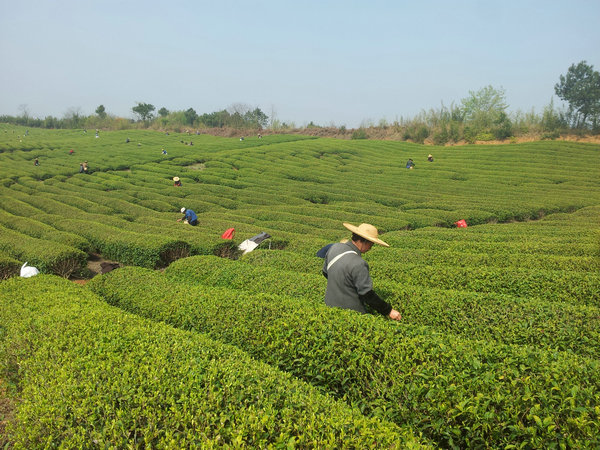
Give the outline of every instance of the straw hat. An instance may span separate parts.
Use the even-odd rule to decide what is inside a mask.
[[[182,207],[180,211],[181,213],[185,213],[186,209],[185,207]]]
[[[431,158],[432,156],[432,154],[429,154],[428,157]]]
[[[377,228],[370,224],[362,223],[357,227],[352,225],[348,223],[343,223],[344,228],[345,227],[353,233],[358,235],[374,243],[387,247],[390,245],[386,243],[378,238],[378,232]]]
[[[175,181],[175,182],[180,180],[180,178],[178,177],[173,177],[173,181]]]

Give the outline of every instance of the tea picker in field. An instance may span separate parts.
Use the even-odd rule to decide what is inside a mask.
[[[434,160],[432,154],[429,154],[427,160],[429,162],[433,162]]]
[[[378,230],[372,225],[364,223],[357,227],[346,222],[342,225],[352,232],[351,240],[345,243],[337,243],[332,245],[327,252],[322,271],[323,275],[327,278],[327,285],[324,303],[328,306],[354,310],[361,313],[366,313],[365,305],[394,320],[401,320],[401,314],[376,294],[373,289],[373,283],[369,273],[369,265],[360,255],[370,250],[374,243],[387,247],[390,246],[378,238]]]
[[[196,214],[193,210],[182,207],[180,211],[185,216],[176,220],[179,222],[184,221],[184,223],[194,226],[198,225],[198,219]]]
[[[173,177],[174,185],[174,186],[179,187],[183,186],[182,185],[182,184],[179,177]]]
[[[407,160],[406,169],[414,169],[415,165],[412,159]]]

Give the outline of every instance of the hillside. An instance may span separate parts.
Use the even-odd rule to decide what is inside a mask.
[[[432,146],[387,140],[351,140],[302,135],[271,135],[237,138],[143,131],[40,130],[0,126],[0,277],[0,421],[6,430],[5,442],[16,447],[62,446],[146,446],[379,448],[432,447],[456,448],[557,447],[595,448],[600,442],[600,147],[596,142],[542,141],[497,145]],[[366,255],[377,292],[403,314],[403,322],[324,307],[319,247],[349,237],[341,222],[375,224],[390,248],[376,247]],[[242,256],[236,245],[262,231],[272,235],[254,251]],[[102,276],[88,271],[88,261],[103,258],[124,266]],[[177,221],[182,207],[196,211],[199,221],[195,228]],[[27,280],[16,276],[25,260],[43,273]],[[234,240],[221,239],[222,232],[235,227]],[[84,287],[69,281],[92,278]],[[456,228],[455,221],[466,220],[468,228]],[[413,170],[405,169],[408,158],[416,162]],[[182,187],[173,186],[174,176],[181,178]],[[90,173],[78,172],[85,160]]]

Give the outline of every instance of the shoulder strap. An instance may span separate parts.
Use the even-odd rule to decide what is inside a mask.
[[[327,270],[329,271],[329,270],[333,264],[335,264],[339,259],[345,255],[352,253],[356,254],[356,252],[351,250],[349,251],[347,251],[338,255],[331,260],[327,266]]]

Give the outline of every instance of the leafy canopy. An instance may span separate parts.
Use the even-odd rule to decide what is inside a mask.
[[[560,81],[555,86],[555,92],[558,97],[569,104],[569,115],[573,124],[576,128],[585,127],[590,125],[595,129],[598,125],[598,119],[600,115],[600,73],[593,70],[593,66],[586,63],[586,61],[581,61],[580,63],[571,65],[568,70],[566,75],[560,75]]]
[[[153,115],[153,112],[155,109],[154,105],[146,103],[137,102],[137,106],[132,107],[132,111],[139,117],[139,120],[146,121],[152,119]]]
[[[496,123],[506,116],[505,111],[508,107],[505,97],[505,90],[502,88],[497,89],[489,85],[475,92],[469,90],[469,97],[461,99],[463,116],[466,123],[470,123],[475,129],[480,130],[488,129],[495,123]]]

